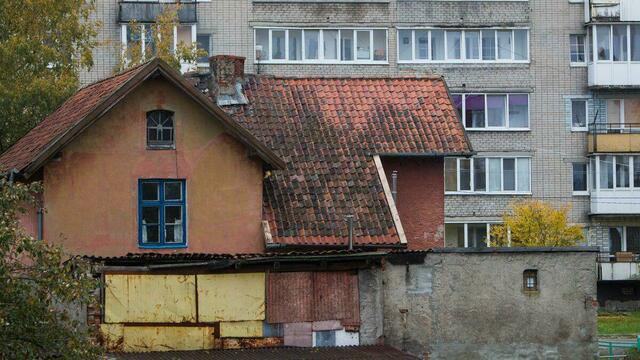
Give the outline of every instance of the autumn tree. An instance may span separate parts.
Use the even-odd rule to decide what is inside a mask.
[[[90,274],[88,263],[80,258],[66,256],[60,248],[35,239],[27,234],[20,224],[19,217],[28,207],[33,207],[36,201],[34,195],[41,187],[37,184],[28,184],[12,183],[4,179],[0,180],[0,359],[97,359],[101,350],[91,341],[89,330],[74,319],[74,307],[69,304],[90,304],[94,299],[93,293],[97,284]]]
[[[181,69],[181,63],[195,63],[198,58],[206,55],[206,51],[198,48],[197,44],[190,42],[179,41],[174,44],[174,28],[180,25],[178,12],[180,8],[180,4],[166,4],[156,18],[155,23],[142,25],[135,21],[131,21],[128,25],[129,37],[133,40],[122,53],[119,63],[115,71],[121,71],[142,63],[154,57],[158,57],[166,62],[177,70]],[[144,52],[141,42],[143,36],[152,38],[144,41],[153,46],[144,46]]]
[[[551,247],[574,246],[579,242],[584,241],[584,235],[581,227],[568,224],[569,205],[558,209],[546,202],[535,200],[531,200],[514,204],[511,213],[503,214],[503,225],[491,225],[491,242],[497,246],[505,246],[526,247],[547,246]]]
[[[79,73],[81,69],[88,69],[93,65],[92,50],[98,43],[95,39],[99,23],[90,19],[93,8],[93,0],[47,0],[11,1],[0,1],[0,152],[4,150],[52,111],[77,90],[79,83]]]

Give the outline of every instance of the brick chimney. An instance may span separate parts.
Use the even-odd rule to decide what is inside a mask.
[[[232,95],[236,93],[236,84],[242,81],[244,74],[244,66],[245,58],[231,55],[216,55],[209,58],[210,68],[212,75],[213,84],[216,88],[216,95]]]

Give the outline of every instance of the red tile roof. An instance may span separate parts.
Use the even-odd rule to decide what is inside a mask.
[[[348,236],[348,226],[344,219],[349,213],[354,215],[355,244],[398,244],[399,239],[373,158],[373,154],[388,155],[428,155],[471,154],[471,148],[448,93],[444,80],[439,77],[416,78],[278,78],[263,76],[248,76],[244,86],[245,93],[249,101],[248,105],[224,108],[259,139],[281,156],[287,164],[286,170],[275,171],[264,182],[264,209],[275,243],[302,245],[346,245]]]

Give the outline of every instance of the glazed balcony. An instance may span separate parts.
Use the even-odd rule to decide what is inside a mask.
[[[121,23],[128,23],[131,21],[136,21],[140,23],[148,23],[155,22],[156,17],[162,12],[165,7],[179,4],[178,16],[180,23],[197,23],[197,4],[195,0],[190,1],[176,1],[172,2],[162,1],[123,1],[119,2],[119,14],[118,21]]]
[[[628,252],[619,252],[614,255],[604,254],[600,254],[598,258],[598,279],[602,281],[619,281],[640,279],[640,255]]]
[[[628,21],[640,21],[640,7],[637,6],[637,0],[585,0],[586,5],[585,8],[585,22],[605,22]]]
[[[597,123],[589,125],[588,142],[588,153],[640,153],[640,123]]]

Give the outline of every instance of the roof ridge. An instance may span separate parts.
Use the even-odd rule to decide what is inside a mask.
[[[76,94],[79,91],[83,90],[90,87],[101,83],[112,79],[130,72],[139,68],[149,63],[155,59],[155,57],[152,58],[146,61],[136,65],[119,71],[111,75],[93,82],[80,87],[76,90]]]

